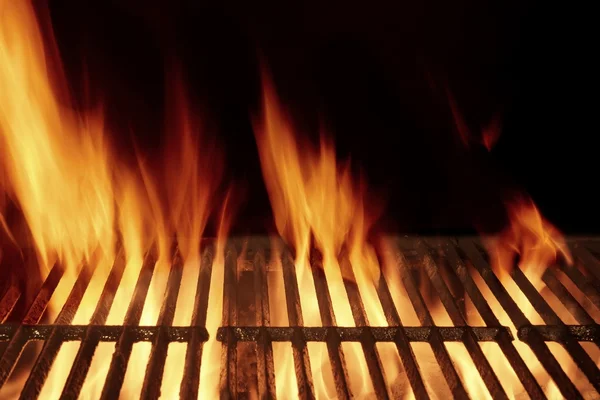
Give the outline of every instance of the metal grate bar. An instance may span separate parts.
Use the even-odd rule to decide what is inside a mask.
[[[578,268],[561,263],[562,264],[558,264],[558,268],[567,275],[570,280],[574,282],[577,286],[587,298],[587,299],[593,303],[596,308],[600,309],[600,287],[596,287],[591,281],[584,276]]]
[[[468,396],[448,353],[438,332],[432,333],[430,343],[435,357],[440,367],[449,387],[455,398],[467,399]],[[413,306],[422,325],[431,326],[436,326],[420,292],[414,282],[409,268],[403,254],[398,249],[395,255],[396,263],[400,271],[401,277],[409,298]]]
[[[266,334],[262,334],[258,339],[256,348],[257,356],[257,370],[258,394],[259,398],[276,399],[275,375],[273,349],[270,337]],[[257,326],[270,326],[270,318],[269,299],[267,275],[266,276],[267,269],[262,251],[257,251],[253,259],[254,277],[254,283],[256,307],[256,320]]]
[[[344,280],[344,284],[355,323],[357,327],[364,327],[369,325],[368,318],[364,306],[356,281],[353,268],[348,257],[348,253],[344,250],[340,256],[339,264],[343,277],[349,278]],[[385,375],[378,350],[375,346],[375,341],[371,333],[367,330],[364,334],[361,344],[375,393],[377,398],[384,399],[389,398],[386,387],[385,380]]]
[[[315,249],[311,255],[310,266],[313,278],[322,324],[326,326],[337,326],[336,319],[333,310],[332,302],[323,267],[322,260],[322,255]],[[335,386],[338,399],[349,399],[351,396],[350,392],[348,371],[347,371],[344,354],[339,336],[332,332],[326,342]]]
[[[21,393],[20,399],[32,399],[38,397],[62,344],[61,333],[56,329],[56,325],[69,325],[73,319],[93,274],[93,266],[87,262],[81,270],[75,283],[65,303],[56,319],[54,329],[45,343],[32,369]]]
[[[164,339],[170,342],[187,342],[191,336],[192,333],[197,331],[200,337],[205,341],[208,337],[208,333],[206,329],[202,327],[171,327],[149,326],[95,325],[4,325],[0,327],[0,341],[9,341],[21,327],[27,341],[43,341],[48,339],[55,327],[60,331],[64,342],[75,341],[82,341],[86,336],[89,328],[93,335],[98,335],[100,342],[117,342],[123,333],[127,332],[131,337],[134,342],[152,342],[162,329],[168,332]],[[483,331],[482,336],[487,337],[491,335]]]
[[[529,321],[519,308],[493,272],[477,248],[472,240],[462,239],[459,242],[462,248],[467,254],[473,265],[478,271],[496,298],[500,303],[517,329],[527,325],[531,325]],[[527,343],[530,347],[538,359],[540,363],[546,370],[552,378],[561,392],[566,398],[573,399],[582,399],[581,395],[573,383],[566,374],[537,331],[532,331]]]
[[[427,249],[423,248],[422,243],[419,243],[417,248],[427,274],[430,280],[433,284],[454,326],[468,326],[450,291],[443,279],[440,270],[432,258]],[[509,399],[496,375],[478,343],[476,338],[471,330],[467,329],[464,338],[464,344],[470,355],[476,368],[483,380],[493,399]]]
[[[222,325],[237,325],[237,256],[236,249],[232,246],[228,246],[225,251],[224,272],[223,306],[222,311]],[[222,354],[220,384],[221,398],[237,398],[237,343],[234,336],[228,334],[225,341],[226,345],[225,350]]]
[[[98,331],[94,331],[93,325],[102,325],[105,323],[121,280],[125,266],[125,261],[123,251],[119,251],[110,273],[105,284],[96,308],[92,316],[90,323],[91,325],[87,327],[85,335],[79,348],[63,390],[61,397],[63,399],[77,399],[79,395],[92,362],[95,351],[100,341],[100,335]]]
[[[382,272],[376,284],[376,291],[386,318],[388,325],[397,327],[397,333],[394,338],[396,346],[414,395],[417,400],[424,400],[429,399],[421,374],[420,369],[416,361],[415,356],[408,337],[392,298],[388,285]],[[378,254],[379,265],[383,265],[381,261],[382,259],[381,254]]]
[[[128,328],[139,324],[145,301],[149,288],[156,263],[155,251],[151,251],[146,256],[139,274],[131,301],[126,314],[124,323],[125,327],[116,344],[107,376],[101,395],[101,400],[108,400],[118,398],[120,392],[122,387],[128,362],[135,342],[132,330]]]
[[[295,267],[290,253],[286,249],[281,256],[284,284],[286,295],[286,302],[288,314],[288,318],[290,326],[303,326],[304,324],[299,294],[299,290]],[[299,391],[298,396],[302,400],[315,398],[312,374],[306,342],[302,336],[294,332],[294,336],[291,338],[295,372]]]
[[[33,325],[38,323],[46,309],[47,305],[59,282],[63,274],[61,266],[55,265],[50,272],[28,310],[25,316],[23,325]],[[13,369],[20,355],[28,341],[28,337],[22,326],[19,326],[6,347],[2,346],[0,349],[1,358],[0,359],[0,388],[5,384]]]
[[[587,249],[581,244],[577,244],[571,247],[573,251],[574,255],[582,261],[583,266],[587,272],[591,273],[592,275],[587,277],[600,292],[600,261]]]
[[[459,279],[486,325],[491,326],[501,326],[500,322],[497,318],[470,275],[466,267],[460,258],[453,244],[446,243],[442,246],[442,250],[449,261],[450,271],[448,278],[451,280],[457,280]],[[532,399],[547,399],[541,387],[512,343],[512,336],[509,331],[508,334],[499,334],[496,340],[501,350],[510,364],[526,391]]]
[[[146,399],[158,399],[160,395],[160,391],[165,364],[167,356],[169,343],[166,339],[167,334],[166,327],[171,326],[173,322],[183,271],[183,262],[179,251],[177,250],[171,264],[167,283],[167,287],[159,314],[158,321],[159,331],[152,343],[152,348],[146,370],[141,394],[141,398]]]
[[[560,326],[565,325],[562,321],[543,298],[533,285],[519,268],[513,268],[511,276],[542,318],[547,325]],[[582,371],[596,390],[600,391],[600,371],[594,362],[578,341],[571,337],[566,337],[561,343],[570,354],[577,365]]]
[[[535,330],[535,335],[539,335],[544,341],[553,341],[560,342],[565,340],[572,339],[582,342],[600,342],[600,327],[597,323],[593,325],[565,325],[560,327],[550,326],[525,326],[520,329],[517,334],[519,339],[525,342],[532,340],[531,335]]]
[[[395,342],[399,331],[403,329],[409,342],[430,342],[435,333],[443,342],[461,342],[467,330],[472,330],[478,342],[493,342],[498,341],[500,337],[506,335],[510,337],[510,331],[504,327],[441,327],[437,326],[417,327],[340,327],[336,326],[322,327],[302,327],[298,326],[282,327],[231,326],[224,326],[217,329],[217,340],[224,342],[229,334],[234,336],[236,341],[256,342],[259,336],[266,333],[273,342],[290,342],[298,337],[305,342],[326,342],[331,334],[339,336],[341,342],[359,342],[364,340],[365,332],[372,336],[375,342]]]
[[[8,317],[12,312],[18,301],[21,296],[20,290],[12,283],[6,292],[0,302],[0,323],[4,323]]]
[[[595,321],[573,296],[549,269],[544,274],[542,278],[544,283],[565,306],[571,315],[576,319],[579,324],[586,325],[590,325],[595,323]]]
[[[200,372],[203,349],[203,345],[206,339],[201,335],[201,331],[195,328],[192,332],[186,351],[184,374],[180,389],[180,398],[197,398],[200,381]],[[212,275],[212,267],[214,256],[214,249],[212,245],[207,245],[203,252],[197,285],[191,324],[194,327],[204,327],[206,324],[211,277]]]

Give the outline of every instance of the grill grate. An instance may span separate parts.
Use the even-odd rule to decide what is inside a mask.
[[[221,328],[211,333],[223,345],[220,384],[222,397],[243,397],[251,390],[256,390],[260,398],[275,398],[277,393],[273,342],[290,343],[299,398],[315,398],[316,392],[308,346],[312,341],[325,344],[337,397],[343,399],[354,397],[343,343],[354,342],[360,344],[375,397],[383,399],[397,397],[390,388],[378,343],[394,344],[414,397],[428,400],[432,395],[422,363],[413,347],[416,342],[427,342],[451,394],[456,398],[473,398],[448,350],[447,343],[458,342],[463,344],[492,398],[510,398],[481,346],[482,342],[496,342],[529,397],[544,400],[547,395],[515,344],[524,341],[565,398],[587,398],[590,394],[582,393],[550,348],[548,341],[560,344],[595,391],[595,399],[600,391],[600,368],[582,343],[600,346],[600,328],[590,308],[600,309],[600,262],[594,254],[600,247],[600,241],[592,239],[569,240],[576,262],[574,266],[561,265],[547,270],[541,280],[578,325],[569,325],[519,268],[511,272],[511,279],[541,318],[543,325],[534,325],[491,268],[478,240],[470,238],[448,239],[397,238],[393,257],[400,281],[420,326],[403,326],[404,311],[397,309],[392,288],[383,273],[373,289],[388,326],[370,326],[363,292],[357,284],[348,254],[343,251],[338,260],[344,277],[343,288],[355,327],[341,327],[336,319],[331,286],[322,267],[323,259],[315,250],[311,256],[310,271],[322,326],[305,326],[297,268],[289,251],[282,250],[279,263],[269,263],[271,242],[267,239],[234,240],[224,249],[223,290],[210,296],[223,296]],[[71,325],[93,275],[92,266],[83,266],[54,324],[40,324],[49,302],[64,275],[59,265],[53,268],[27,309],[21,324],[8,323],[22,295],[16,285],[8,287],[0,302],[0,387],[6,384],[28,342],[41,341],[43,345],[23,386],[21,399],[38,398],[63,342],[78,341],[80,345],[62,391],[62,399],[78,398],[100,342],[114,342],[115,347],[101,395],[103,399],[119,398],[134,343],[149,341],[152,345],[141,390],[141,398],[159,398],[169,343],[186,342],[185,366],[179,392],[182,398],[198,398],[202,353],[209,334],[206,328],[215,250],[212,244],[203,247],[190,326],[172,326],[183,275],[183,263],[178,251],[174,253],[156,326],[139,326],[156,264],[153,251],[146,256],[122,325],[111,326],[106,323],[125,269],[124,254],[118,255],[105,283],[89,325]],[[269,278],[278,273],[283,281],[288,326],[272,326]],[[502,325],[495,309],[469,269],[474,269],[516,329],[516,340],[509,327]],[[438,298],[453,326],[437,326],[424,285]],[[465,298],[469,299],[485,326],[469,326]],[[239,366],[251,351],[255,389],[250,388],[248,372]],[[558,277],[557,270],[582,293],[581,299]]]

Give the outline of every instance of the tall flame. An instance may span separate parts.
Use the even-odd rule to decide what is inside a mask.
[[[171,246],[175,238],[184,261],[182,282],[174,322],[179,325],[190,325],[197,278],[200,265],[200,241],[217,200],[223,164],[221,154],[213,145],[206,147],[206,140],[198,134],[199,124],[191,116],[181,80],[175,75],[172,94],[173,117],[167,128],[173,141],[168,147],[163,171],[148,166],[161,163],[145,160],[140,154],[137,165],[130,165],[116,158],[106,138],[101,111],[78,113],[69,104],[59,62],[47,55],[59,53],[53,48],[44,48],[45,43],[53,44],[52,40],[43,40],[33,7],[28,1],[0,0],[0,128],[2,187],[23,212],[44,276],[56,261],[66,271],[49,304],[50,318],[54,319],[64,303],[82,266],[90,265],[93,276],[72,323],[88,324],[116,255],[117,246],[121,245],[125,254],[125,270],[111,310],[105,323],[122,325],[146,252],[156,246],[158,258],[140,324],[156,324],[163,301],[171,259]],[[64,344],[41,393],[42,397],[59,397],[78,347]],[[113,352],[100,344],[83,388],[82,397],[98,398]],[[135,344],[121,396],[129,397],[140,391],[144,376],[137,371],[139,366],[145,366],[149,352],[148,343]],[[169,397],[177,394],[182,370],[178,368],[168,368],[160,391]],[[183,364],[185,348],[170,346],[167,363],[178,366]],[[217,250],[221,252],[232,212],[228,209],[228,215],[222,219]],[[206,393],[216,391],[214,372],[202,376],[207,383]],[[217,283],[222,270],[222,257],[217,254],[212,276]],[[214,339],[206,345],[210,355],[205,364],[214,363],[218,356],[211,348],[215,347]],[[2,216],[3,229],[10,229]],[[212,290],[221,290],[218,284]]]
[[[333,145],[322,136],[320,147],[316,150],[307,143],[300,143],[279,104],[270,80],[263,73],[263,118],[255,130],[263,174],[274,213],[278,231],[296,250],[296,269],[301,293],[300,300],[305,324],[318,326],[322,324],[309,262],[312,246],[320,251],[323,257],[322,265],[331,295],[333,312],[337,324],[341,326],[354,326],[356,322],[351,310],[345,285],[350,281],[358,286],[367,314],[367,324],[384,327],[387,323],[375,290],[380,271],[378,261],[372,246],[367,243],[367,234],[374,221],[366,208],[364,186],[353,182],[349,167],[339,167]],[[343,346],[347,364],[354,366],[350,369],[350,383],[352,391],[358,396],[373,392],[364,357],[360,348],[346,342]],[[327,353],[322,346],[309,346],[315,379],[315,389],[319,398],[331,398],[335,393],[329,369]],[[397,373],[397,353],[382,352],[381,357],[391,365],[390,374],[393,378]]]

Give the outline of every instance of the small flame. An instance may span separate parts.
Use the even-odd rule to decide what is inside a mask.
[[[482,141],[484,145],[488,151],[492,151],[493,147],[495,146],[499,139],[501,134],[501,122],[500,115],[496,113],[488,125],[482,130]]]
[[[474,137],[469,128],[463,116],[460,111],[458,104],[447,85],[446,87],[446,96],[459,137],[465,148],[469,149],[473,142],[484,146],[487,150],[491,152],[493,148],[497,143],[501,134],[501,117],[500,113],[495,113],[491,120],[481,131],[481,138]]]
[[[502,283],[528,320],[535,325],[544,323],[529,300],[512,279],[511,274],[516,265],[557,313],[562,320],[568,323],[569,313],[564,309],[557,307],[558,301],[550,298],[543,279],[544,273],[557,262],[573,263],[573,259],[565,240],[561,233],[543,217],[532,200],[523,195],[507,203],[509,222],[506,228],[496,237],[485,242],[491,265]],[[511,366],[498,346],[494,344],[484,344],[481,348],[510,398],[517,398],[525,392]],[[545,393],[550,398],[562,398],[556,386],[539,363],[529,347],[523,342],[515,341],[514,346],[541,385],[545,386]],[[473,379],[480,376],[470,361],[451,353],[454,357],[458,369],[469,392],[479,398],[491,398],[485,386]],[[492,296],[476,274],[473,278],[488,300],[493,311],[502,325],[510,327],[516,336],[516,327],[499,304],[491,300]],[[571,377],[575,369],[572,361],[566,353],[555,352],[551,346],[552,352]],[[473,325],[481,324],[472,317],[467,322]],[[581,384],[581,380],[575,379],[577,384]]]
[[[526,197],[521,196],[506,204],[509,216],[509,225],[499,236],[487,244],[492,266],[497,271],[511,271],[513,267],[516,256],[520,257],[519,266],[530,279],[540,280],[545,270],[561,256],[567,263],[572,264],[573,260],[562,234],[542,216],[533,201]]]

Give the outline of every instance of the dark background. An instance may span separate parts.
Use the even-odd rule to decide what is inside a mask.
[[[275,1],[230,2],[113,0],[103,1],[50,0],[48,4],[59,48],[74,93],[81,98],[86,91],[88,99],[102,99],[119,146],[126,152],[133,138],[146,153],[158,152],[164,141],[161,132],[164,104],[165,73],[170,60],[178,59],[184,67],[190,89],[205,122],[218,135],[227,156],[227,178],[247,184],[246,199],[237,225],[258,226],[271,215],[263,183],[249,115],[259,111],[260,91],[258,53],[268,62],[281,98],[290,109],[301,131],[315,131],[321,120],[335,138],[340,157],[348,158],[365,173],[372,187],[383,192],[388,202],[385,227],[392,230],[425,233],[466,232],[476,226],[491,231],[502,225],[503,201],[511,189],[528,191],[546,217],[567,233],[599,232],[600,222],[595,193],[596,133],[592,25],[584,22],[585,10],[563,5],[509,0],[490,4],[480,0],[383,2],[309,1],[294,3]],[[467,150],[459,138],[443,87],[451,90],[474,138]],[[478,143],[480,132],[496,113],[502,117],[502,135],[491,153]]]

